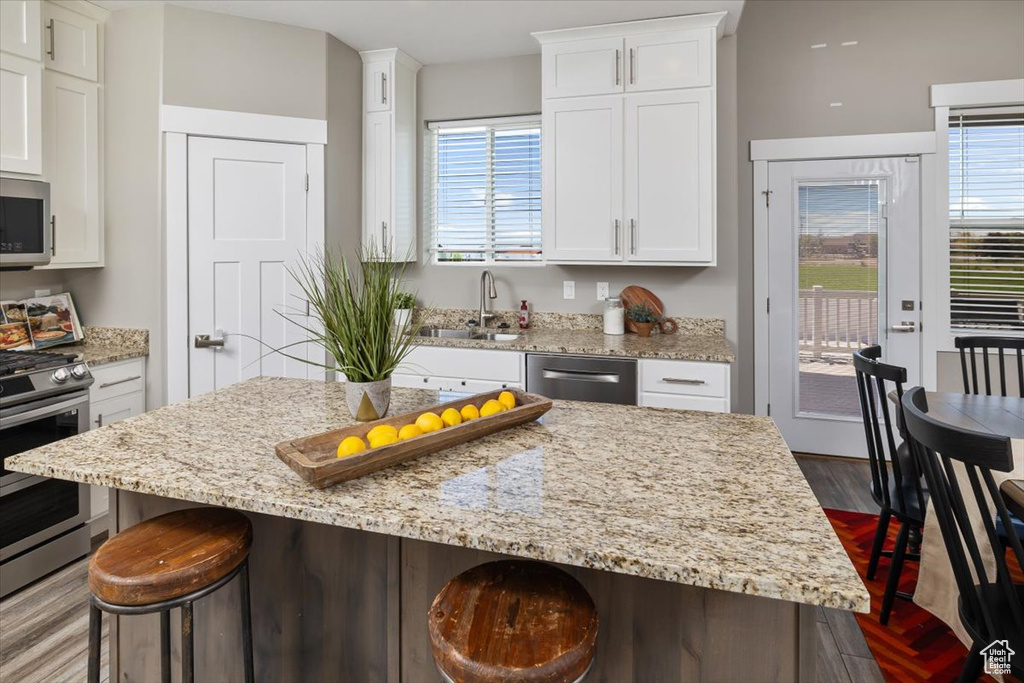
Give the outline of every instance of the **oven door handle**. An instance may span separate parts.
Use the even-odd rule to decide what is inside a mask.
[[[61,413],[73,409],[88,405],[88,393],[83,393],[73,398],[23,412],[11,412],[7,414],[0,410],[1,429],[8,427],[13,427],[39,418]]]

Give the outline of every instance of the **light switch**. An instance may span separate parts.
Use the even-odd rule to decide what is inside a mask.
[[[563,299],[570,300],[575,298],[575,281],[563,281]]]
[[[609,297],[609,284],[606,282],[598,282],[596,286],[596,299],[599,301],[603,301]]]
[[[38,289],[34,291],[34,297],[43,297],[51,295],[51,289]]]

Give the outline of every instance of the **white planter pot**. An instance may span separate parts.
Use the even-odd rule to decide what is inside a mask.
[[[406,327],[411,319],[412,313],[412,309],[396,309],[394,312],[394,325],[396,329],[401,330]]]
[[[373,382],[346,382],[346,401],[351,414],[358,421],[371,421],[379,419],[385,416],[389,407],[392,387],[392,380],[389,376],[387,379]]]

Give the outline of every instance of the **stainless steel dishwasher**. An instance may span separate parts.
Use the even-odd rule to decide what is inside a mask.
[[[637,361],[632,359],[616,359],[560,355],[526,354],[526,390],[549,398],[632,405],[637,405]]]

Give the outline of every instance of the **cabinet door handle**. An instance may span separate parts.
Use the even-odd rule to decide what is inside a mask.
[[[662,378],[662,382],[672,384],[695,385],[703,385],[707,383],[706,381],[698,379],[678,378],[666,377]]]
[[[381,103],[387,105],[387,80],[386,73],[382,72],[381,76],[382,90],[381,89],[382,96]]]
[[[635,219],[630,218],[630,253],[635,255],[636,251],[636,224]]]
[[[634,61],[635,63],[634,54],[634,49],[630,47],[629,54],[630,84],[634,84],[635,80],[635,72]]]
[[[619,219],[614,219],[614,254],[619,256],[620,252],[620,223]]]
[[[94,420],[94,422],[97,426],[98,427],[102,427],[103,425],[103,418],[102,414],[101,414],[97,416],[96,420]]]
[[[49,50],[45,53],[51,57],[51,61],[55,60],[55,40],[54,35],[55,31],[54,26],[54,21],[52,18],[48,23],[46,28],[49,33]]]
[[[387,241],[387,225],[386,221],[382,221],[382,241],[381,245],[382,251],[386,247]]]
[[[98,387],[102,389],[137,380],[141,379],[141,376],[131,376],[125,378],[109,382],[103,383]]]
[[[620,73],[621,67],[621,59],[620,50],[616,48],[615,53],[615,85],[620,85],[621,79]]]
[[[56,243],[55,238],[55,232],[56,218],[55,214],[51,216],[50,224],[51,226],[51,256],[55,256],[55,247]]]

